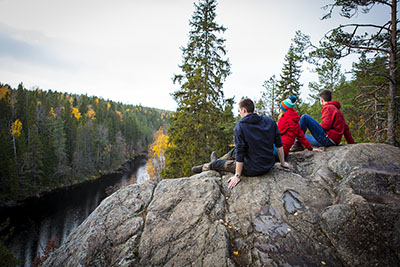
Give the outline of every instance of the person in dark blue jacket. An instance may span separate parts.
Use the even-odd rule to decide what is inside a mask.
[[[281,138],[277,125],[271,118],[254,113],[254,104],[251,99],[245,98],[240,101],[239,108],[241,119],[236,125],[234,130],[235,144],[235,156],[233,159],[233,152],[230,153],[231,158],[227,157],[228,154],[218,160],[214,160],[209,164],[203,164],[202,171],[209,169],[223,171],[235,172],[235,175],[228,179],[228,188],[234,188],[240,181],[241,175],[248,176],[256,176],[264,174],[270,170],[275,165],[275,158],[273,152],[275,146],[278,152],[280,164],[285,168],[290,168],[289,164],[285,161]],[[196,166],[192,170],[196,172]]]

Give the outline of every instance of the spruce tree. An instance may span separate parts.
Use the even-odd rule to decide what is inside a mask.
[[[275,75],[272,75],[268,80],[264,81],[263,85],[262,85],[265,89],[261,91],[262,96],[258,103],[257,102],[256,106],[258,110],[257,112],[261,114],[269,116],[274,119],[276,120],[278,118],[279,110],[278,112],[279,107],[279,103],[277,101],[277,81]]]
[[[282,72],[280,75],[280,79],[278,82],[278,89],[276,93],[278,102],[279,103],[285,99],[293,95],[297,97],[297,103],[300,104],[300,90],[302,86],[299,80],[301,75],[301,64],[303,59],[301,54],[299,54],[294,44],[291,44],[288,52],[285,57],[285,61],[282,68]]]
[[[215,0],[201,0],[195,5],[195,11],[189,23],[191,27],[187,47],[181,48],[183,53],[183,62],[180,66],[182,73],[173,77],[174,83],[179,83],[181,88],[172,94],[178,105],[175,115],[171,121],[171,125],[168,130],[169,140],[169,146],[166,152],[166,159],[167,165],[162,176],[170,178],[189,175],[192,166],[209,161],[210,152],[214,150],[221,154],[227,151],[232,140],[232,131],[227,130],[232,124],[227,125],[225,121],[233,120],[232,107],[232,99],[225,99],[222,89],[223,83],[230,72],[230,62],[222,57],[226,55],[224,44],[225,39],[216,35],[224,32],[226,28],[217,24],[216,19],[216,10],[217,4]]]

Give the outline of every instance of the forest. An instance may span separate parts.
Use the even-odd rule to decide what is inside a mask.
[[[146,152],[148,145],[153,142],[153,135],[159,128],[168,126],[168,118],[173,114],[169,111],[145,107],[138,105],[128,105],[107,100],[92,96],[68,94],[50,90],[33,89],[27,90],[22,83],[15,90],[6,84],[0,84],[0,202],[4,203],[8,201],[21,199],[62,186],[69,185],[98,177],[105,173],[115,171],[128,159],[140,153]]]

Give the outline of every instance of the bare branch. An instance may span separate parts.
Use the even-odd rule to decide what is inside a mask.
[[[374,0],[377,2],[381,4],[386,5],[390,7],[391,7],[391,4],[386,2],[387,1],[379,0]]]
[[[384,89],[383,86],[373,85],[361,85],[357,87],[364,88],[378,88],[379,86],[379,89]]]
[[[364,96],[373,95],[380,90],[385,89],[384,86],[386,85],[382,85],[380,86],[374,90],[373,91],[359,94],[355,99],[356,101],[359,98]],[[377,87],[375,86],[364,86],[364,88],[373,87]],[[362,104],[365,103],[364,101]]]
[[[361,128],[377,115],[380,113],[384,113],[380,111],[377,112],[375,112],[365,121],[364,122],[359,128]]]
[[[377,28],[381,30],[379,31],[386,30],[391,33],[391,29],[385,26],[390,25],[390,21],[388,22],[382,26],[373,24],[347,24],[341,25],[338,27],[337,28],[355,27],[368,27]]]
[[[358,49],[365,50],[376,51],[386,53],[390,53],[390,51],[385,49],[373,47],[364,46],[360,46],[354,45],[347,43],[343,43],[341,44],[351,49]]]
[[[371,72],[373,74],[378,75],[376,76],[381,76],[387,78],[391,83],[395,84],[395,81],[389,74],[377,71],[373,72],[375,71],[368,71]]]

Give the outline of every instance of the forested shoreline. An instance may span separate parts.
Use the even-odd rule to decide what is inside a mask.
[[[128,159],[146,150],[148,146],[153,140],[153,134],[162,126],[167,128],[168,120],[172,113],[168,111],[136,105],[129,105],[106,100],[92,96],[63,93],[51,90],[45,91],[38,88],[34,90],[27,90],[21,82],[16,90],[5,84],[0,84],[0,155],[1,159],[0,168],[0,203],[24,198],[59,187],[73,184],[98,177],[103,174],[117,169]]]

